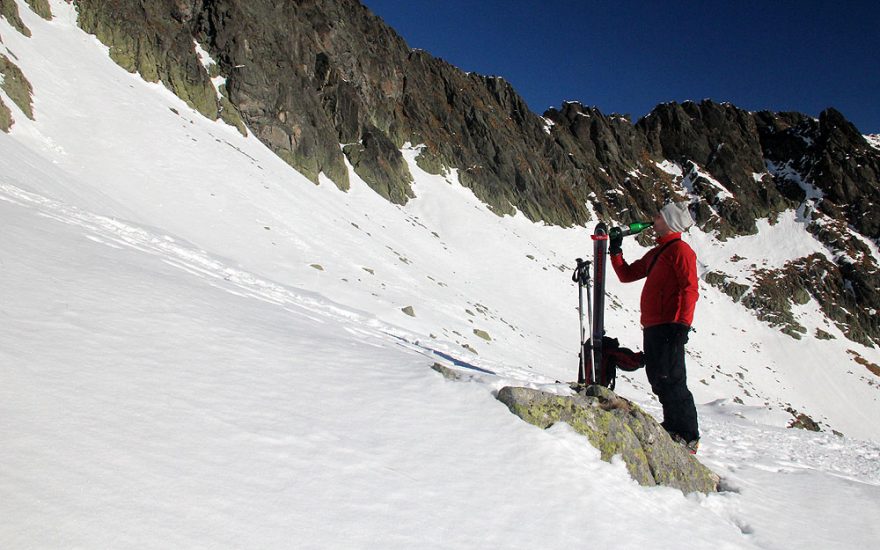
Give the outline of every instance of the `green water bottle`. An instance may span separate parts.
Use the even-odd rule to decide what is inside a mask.
[[[637,234],[646,229],[653,226],[653,222],[636,222],[620,227],[614,227],[610,229],[609,236],[613,239],[625,236]]]

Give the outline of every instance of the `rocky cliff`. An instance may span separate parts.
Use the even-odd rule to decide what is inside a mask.
[[[300,0],[276,3],[265,0],[77,0],[80,25],[109,46],[111,55],[121,66],[163,83],[203,114],[249,129],[281,157],[316,182],[322,174],[344,190],[348,185],[347,162],[376,192],[399,204],[412,197],[411,176],[398,149],[406,142],[424,145],[418,164],[434,174],[457,168],[461,181],[501,215],[519,210],[532,219],[562,225],[585,224],[595,217],[626,222],[651,215],[663,201],[676,196],[690,200],[700,227],[722,239],[756,232],[758,219],[774,220],[781,212],[795,208],[812,233],[827,247],[827,254],[801,259],[772,273],[755,268],[745,280],[710,271],[705,278],[795,338],[804,334],[789,312],[797,300],[816,299],[827,315],[852,339],[869,345],[880,343],[880,270],[870,249],[880,238],[880,153],[838,112],[829,108],[816,119],[797,113],[751,112],[711,101],[662,104],[637,122],[571,102],[540,115],[531,112],[510,84],[499,78],[466,73],[423,51],[410,49],[400,36],[356,0]],[[199,56],[199,49],[206,50],[217,64],[211,68]],[[218,74],[226,82],[215,89]]]

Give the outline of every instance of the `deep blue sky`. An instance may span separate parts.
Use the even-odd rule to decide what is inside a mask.
[[[569,99],[596,106],[605,113],[628,113],[636,121],[660,102],[709,99],[729,102],[748,110],[799,111],[815,117],[828,106],[836,107],[864,133],[880,133],[880,1],[763,1],[713,2],[502,0],[361,0],[392,27],[414,48],[420,48],[465,70],[488,75],[500,75],[510,82],[538,114]]]

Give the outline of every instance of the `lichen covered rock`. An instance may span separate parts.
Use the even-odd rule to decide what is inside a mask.
[[[190,27],[193,15],[183,4],[165,0],[158,2],[142,2],[138,0],[108,3],[91,0],[81,0],[77,3],[78,13],[78,22],[82,29],[93,34],[108,47],[111,58],[118,64],[130,72],[137,72],[147,81],[156,82],[160,81],[190,106],[208,118],[217,119],[219,115],[219,105],[216,92],[207,71],[202,65],[197,56]]]
[[[677,488],[685,493],[698,492],[708,493],[718,491],[720,478],[698,461],[681,446],[673,441],[661,426],[638,406],[601,386],[589,386],[583,393],[562,396],[523,387],[503,387],[496,396],[515,414],[530,423],[545,429],[558,422],[566,422],[578,433],[585,435],[593,446],[600,450],[602,459],[609,462],[614,455],[621,455],[631,476],[643,486],[662,485]]]
[[[32,102],[33,89],[31,85],[17,65],[4,55],[0,55],[0,82],[2,82],[2,89],[8,96],[28,118],[33,119],[34,117]]]
[[[5,104],[0,97],[0,129],[4,132],[9,132],[14,122],[11,111]]]
[[[25,25],[21,19],[15,0],[0,0],[0,16],[6,19],[10,25],[25,36],[29,37],[31,36],[31,32]]]
[[[41,17],[47,20],[51,20],[53,16],[49,5],[47,0],[26,0],[32,11]]]

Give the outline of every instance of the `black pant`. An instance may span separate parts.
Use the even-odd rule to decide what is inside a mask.
[[[664,416],[663,426],[671,434],[678,434],[688,442],[699,438],[697,415],[693,397],[687,386],[686,375],[684,342],[677,338],[677,325],[665,324],[644,328],[644,349],[647,375],[653,391],[658,397],[662,405]]]

